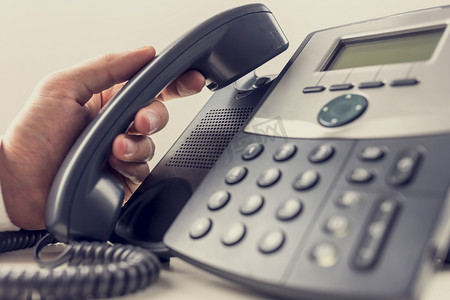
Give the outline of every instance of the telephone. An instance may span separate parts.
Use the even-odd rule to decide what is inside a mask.
[[[432,270],[443,263],[449,246],[450,210],[448,195],[450,161],[446,158],[450,150],[449,102],[445,90],[450,59],[450,39],[449,34],[450,6],[412,12],[314,32],[309,34],[279,76],[256,77],[250,71],[284,50],[289,44],[269,10],[262,5],[249,5],[220,14],[191,31],[136,75],[85,131],[69,153],[52,187],[47,214],[47,229],[61,240],[110,240],[138,245],[153,251],[163,259],[175,255],[215,274],[279,297],[325,299],[414,299],[419,297],[422,285]],[[208,79],[208,88],[217,91],[175,144],[124,207],[120,208],[123,194],[115,180],[103,168],[113,138],[128,127],[135,112],[153,98],[173,79],[189,68],[199,69]]]

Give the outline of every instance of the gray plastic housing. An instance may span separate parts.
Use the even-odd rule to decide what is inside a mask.
[[[121,209],[124,193],[123,188],[119,182],[106,168],[106,160],[111,151],[112,142],[119,133],[125,132],[133,120],[137,111],[150,103],[169,83],[188,70],[193,69],[198,70],[204,75],[211,90],[216,90],[226,86],[288,48],[288,42],[271,12],[263,4],[251,4],[232,9],[212,17],[187,33],[169,47],[134,76],[108,104],[83,132],[72,147],[62,164],[53,183],[49,196],[46,215],[46,227],[59,241],[82,240],[108,240],[113,230]]]

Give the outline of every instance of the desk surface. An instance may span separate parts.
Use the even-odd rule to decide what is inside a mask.
[[[134,48],[149,44],[161,50],[186,30],[214,14],[226,9],[249,2],[236,0],[224,1],[199,0],[194,2],[178,0],[150,1],[146,0],[122,1],[101,0],[95,1],[85,0],[69,2],[53,0],[31,1],[8,1],[0,1],[0,69],[0,88],[2,92],[0,116],[0,134],[4,132],[9,124],[24,104],[39,80],[47,74],[103,53]],[[299,1],[269,0],[263,1],[274,13],[291,43],[290,49],[267,66],[267,73],[274,73],[280,70],[307,34],[315,30],[422,8],[449,4],[447,0],[364,0],[341,0]],[[127,298],[132,299],[210,299],[213,294],[215,299],[262,299],[263,296],[199,270],[178,259],[173,259],[170,267],[163,271],[160,279],[154,286]],[[211,94],[207,90],[186,100],[178,100],[167,103],[171,118],[167,128],[153,138],[158,148],[153,164],[158,161]],[[426,286],[423,299],[447,299],[450,292],[450,270],[437,273]],[[20,251],[0,256],[0,266],[28,266],[33,264],[29,251]]]

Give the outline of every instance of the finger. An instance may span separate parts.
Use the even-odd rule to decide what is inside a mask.
[[[188,96],[195,94],[201,91],[205,84],[205,79],[201,73],[195,70],[192,70],[187,72],[182,75],[176,80],[167,86],[157,98],[158,100],[165,101],[176,98]]]
[[[140,163],[149,161],[153,156],[155,147],[153,141],[149,137],[142,135],[135,135],[121,134],[116,137],[113,143],[112,149],[112,153],[114,157],[121,161],[125,162],[129,162]]]
[[[73,99],[81,105],[83,105],[94,95],[119,83],[126,81],[146,64],[154,58],[156,50],[152,47],[144,47],[135,50],[118,53],[113,53],[104,55],[76,66],[54,74],[47,78],[46,82],[50,84],[55,83],[64,87],[64,91],[68,94],[69,98]]]
[[[130,132],[146,135],[149,135],[155,133],[165,127],[168,122],[169,118],[168,110],[164,104],[158,101],[153,101],[150,105],[142,109],[136,114],[132,128],[131,127]]]
[[[125,162],[121,161],[114,156],[110,156],[109,161],[110,166],[120,174],[135,184],[140,184],[148,175],[150,171],[149,167],[147,163],[141,163]]]

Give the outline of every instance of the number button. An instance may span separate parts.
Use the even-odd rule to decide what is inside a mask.
[[[259,143],[251,143],[253,144],[249,144],[244,150],[242,157],[245,160],[250,160],[254,159],[260,155],[264,149],[263,145]]]
[[[212,194],[208,200],[207,205],[210,210],[218,210],[225,206],[228,202],[229,201],[231,196],[230,195],[227,191],[221,190]]]
[[[317,171],[313,170],[309,170],[304,172],[297,176],[298,177],[294,180],[293,185],[294,189],[299,190],[307,190],[313,187],[318,183],[319,179],[319,175]]]
[[[280,179],[281,175],[281,171],[277,168],[270,168],[260,175],[258,179],[257,180],[257,184],[261,187],[268,187],[274,184]]]
[[[244,179],[247,174],[247,168],[246,168],[242,166],[237,166],[228,171],[228,172],[226,175],[225,180],[227,184],[234,184],[238,183]]]
[[[266,234],[262,239],[259,244],[259,249],[262,253],[267,254],[273,253],[279,250],[283,245],[285,241],[285,235],[283,231],[279,229],[274,229]]]
[[[294,144],[284,144],[275,152],[273,156],[274,160],[279,161],[283,161],[287,160],[293,156],[296,152],[297,148]]]
[[[286,221],[291,220],[298,216],[300,213],[303,207],[302,201],[296,198],[291,198],[287,200],[278,208],[277,212],[276,210],[276,215],[279,220]]]
[[[324,162],[331,158],[335,151],[334,146],[327,144],[320,146],[316,148],[310,153],[308,157],[311,162],[315,163],[319,163]]]
[[[222,237],[222,241],[226,246],[230,246],[235,245],[241,241],[244,237],[246,233],[246,228],[244,224],[240,223],[236,223],[228,229]]]
[[[190,237],[194,239],[198,239],[204,237],[210,230],[212,226],[212,220],[208,218],[204,217],[196,220],[191,227],[189,233]]]
[[[250,215],[255,213],[261,209],[264,203],[264,197],[258,194],[253,194],[255,195],[252,195],[241,205],[240,210],[241,214],[246,215]]]

